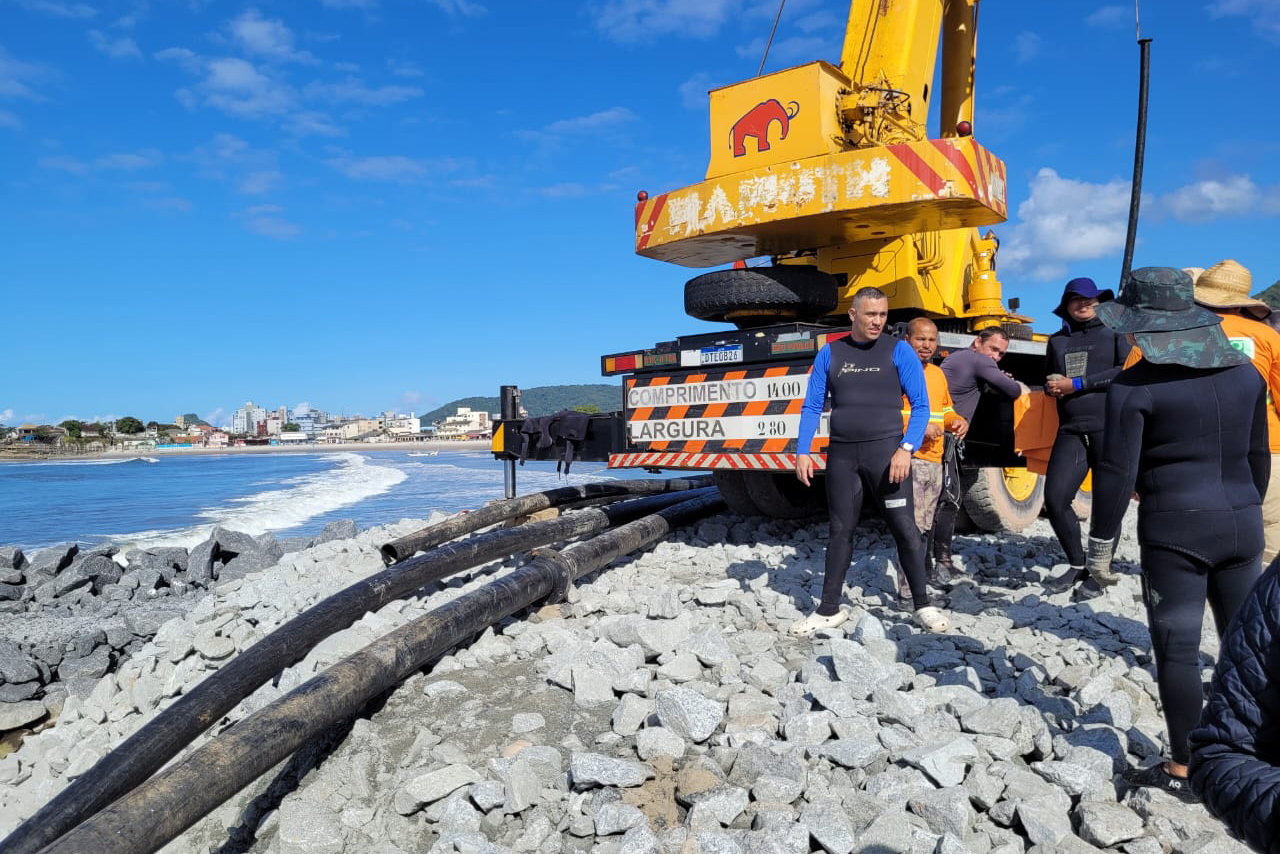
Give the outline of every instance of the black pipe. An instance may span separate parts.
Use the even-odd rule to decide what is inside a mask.
[[[35,852],[143,782],[237,704],[285,668],[304,657],[322,639],[353,624],[360,617],[431,582],[494,559],[603,530],[686,499],[691,492],[654,495],[523,526],[481,534],[400,563],[336,593],[279,627],[197,685],[94,765],[0,843],[0,854],[29,854]],[[696,494],[711,494],[711,487]]]
[[[573,502],[668,492],[675,492],[712,486],[709,475],[688,478],[661,480],[629,480],[607,481],[568,486],[497,502],[475,511],[456,515],[385,544],[381,549],[384,561],[389,565],[468,533],[517,517]]]
[[[1149,75],[1150,38],[1140,39],[1138,41],[1140,49],[1140,84],[1133,174],[1127,234],[1120,280],[1120,288],[1122,292],[1131,270],[1139,213],[1145,149]]]
[[[40,854],[142,854],[158,850],[328,727],[359,712],[371,698],[390,689],[439,656],[490,625],[552,594],[568,570],[570,580],[602,568],[620,555],[659,540],[675,527],[724,508],[719,495],[706,494],[680,503],[559,552],[538,555],[528,564],[384,636],[227,730],[46,847]]]

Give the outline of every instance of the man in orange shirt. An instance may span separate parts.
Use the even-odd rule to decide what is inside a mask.
[[[930,319],[921,317],[908,323],[906,341],[920,359],[924,370],[930,411],[924,439],[911,460],[914,508],[916,524],[924,538],[930,581],[938,583],[931,542],[934,515],[943,485],[944,432],[951,433],[961,440],[968,431],[968,421],[955,412],[946,378],[940,367],[931,362],[938,348],[938,329]],[[899,598],[910,597],[905,578],[899,568]],[[909,403],[904,396],[903,412],[904,424],[911,411]]]
[[[1197,303],[1214,311],[1222,317],[1222,329],[1232,346],[1249,357],[1267,385],[1268,438],[1273,472],[1280,464],[1280,417],[1277,413],[1277,405],[1280,401],[1280,333],[1265,322],[1272,310],[1266,304],[1249,296],[1252,281],[1250,271],[1232,259],[1226,259],[1204,271],[1195,281],[1194,299]],[[1262,562],[1265,568],[1280,551],[1280,486],[1267,489],[1263,502],[1263,518],[1265,545]]]

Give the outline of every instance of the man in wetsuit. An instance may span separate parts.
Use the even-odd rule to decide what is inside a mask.
[[[815,468],[811,450],[828,391],[832,400],[826,474],[830,529],[821,602],[816,611],[791,626],[790,633],[801,637],[841,625],[849,614],[839,606],[865,490],[878,505],[897,545],[898,559],[910,586],[916,622],[928,631],[945,632],[951,625],[944,612],[929,603],[922,542],[914,517],[911,472],[911,456],[923,440],[929,416],[929,403],[921,361],[906,343],[883,334],[888,314],[887,295],[875,288],[864,288],[855,293],[850,311],[851,334],[825,345],[815,359],[802,412],[796,462],[797,479],[809,487]],[[911,416],[904,435],[901,413],[903,395],[911,402]]]
[[[938,347],[938,332],[935,322],[921,316],[912,320],[907,327],[906,341],[920,360],[924,371],[930,407],[929,420],[922,445],[911,459],[911,471],[915,517],[924,542],[926,568],[929,562],[934,519],[943,484],[944,432],[961,441],[967,432],[968,422],[955,412],[945,375],[932,361]],[[906,578],[899,567],[898,588],[899,602],[904,608],[910,606],[911,598]],[[904,397],[903,417],[908,420],[911,413],[909,401]]]
[[[969,349],[953,352],[940,364],[954,403],[955,412],[971,425],[982,393],[991,390],[1015,400],[1028,390],[1026,386],[998,368],[998,363],[1008,349],[1009,340],[1002,330],[991,328],[979,331]],[[944,478],[949,478],[954,487],[943,492],[934,521],[933,545],[934,573],[943,580],[958,572],[951,555],[956,518],[964,497],[956,454],[948,453],[944,458]]]

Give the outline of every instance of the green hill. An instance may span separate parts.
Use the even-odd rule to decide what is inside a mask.
[[[593,406],[604,412],[620,409],[622,402],[621,384],[592,384],[560,385],[521,389],[521,404],[528,412],[531,417],[549,415],[562,410]],[[469,397],[456,400],[420,416],[421,423],[425,426],[454,414],[459,407],[494,413],[499,412],[500,402],[497,396]]]
[[[1274,309],[1280,308],[1280,281],[1278,281],[1262,292],[1254,295],[1254,298],[1259,299]]]

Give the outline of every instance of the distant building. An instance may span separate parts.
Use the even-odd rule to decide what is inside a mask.
[[[279,436],[283,431],[283,424],[288,422],[283,421],[276,412],[269,414],[265,421],[266,427],[266,434],[269,436]]]
[[[287,432],[283,432],[279,434],[279,440],[282,445],[297,445],[304,444],[310,441],[310,437],[299,431],[291,431]]]
[[[383,419],[383,427],[391,436],[409,436],[418,434],[421,430],[421,422],[413,411],[407,416],[389,413],[385,413]]]
[[[256,435],[266,435],[259,432],[259,425],[265,424],[267,417],[267,411],[249,400],[243,407],[235,411],[232,418],[232,433]]]
[[[230,437],[226,432],[219,430],[213,430],[205,434],[204,442],[206,447],[213,448],[224,448],[228,446]]]
[[[436,423],[435,436],[441,439],[466,439],[470,433],[482,433],[486,435],[491,431],[492,416],[488,413],[474,410],[467,407],[459,407],[454,415]]]

